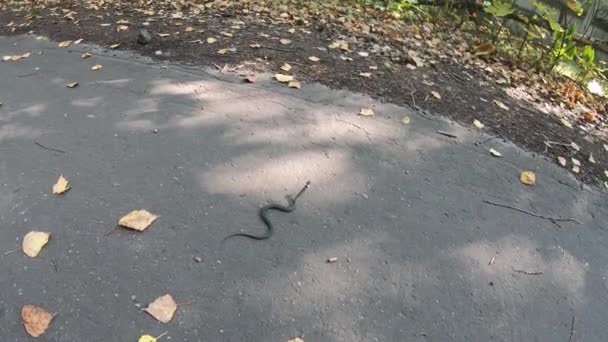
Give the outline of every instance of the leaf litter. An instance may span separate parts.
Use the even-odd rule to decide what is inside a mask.
[[[119,226],[139,231],[143,231],[147,229],[159,216],[156,215],[146,210],[135,210],[131,212],[119,219],[118,224]]]
[[[38,337],[44,334],[50,325],[51,322],[54,317],[52,314],[43,308],[38,306],[28,304],[23,306],[21,312],[21,316],[23,325],[26,331],[30,336],[34,337]]]
[[[176,303],[170,294],[167,294],[159,297],[149,304],[145,311],[159,321],[164,323],[168,323],[172,319],[177,307]]]
[[[33,258],[37,256],[45,245],[48,243],[50,237],[50,233],[46,232],[38,231],[29,231],[24,237],[22,243],[22,251],[28,256]]]

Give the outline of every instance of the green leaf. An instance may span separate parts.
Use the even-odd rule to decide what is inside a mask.
[[[488,13],[492,14],[497,17],[504,17],[514,13],[515,9],[511,3],[505,2],[498,0],[493,3],[489,6],[484,9],[485,12]]]

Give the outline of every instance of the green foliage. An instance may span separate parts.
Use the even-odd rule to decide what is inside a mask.
[[[503,0],[495,0],[492,4],[484,8],[484,11],[493,15],[500,18],[513,14],[516,10],[512,3],[507,2]]]

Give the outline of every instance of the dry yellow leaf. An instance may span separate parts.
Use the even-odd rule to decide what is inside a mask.
[[[26,331],[30,336],[34,337],[38,337],[42,335],[48,328],[53,318],[53,315],[44,309],[40,307],[33,305],[25,305],[22,307],[21,314],[22,322]]]
[[[580,171],[580,167],[576,165],[573,165],[572,170],[573,172],[578,174]]]
[[[76,88],[74,87],[78,86],[78,82],[70,82],[72,83],[68,83],[66,86],[66,87],[71,88]]]
[[[95,64],[92,68],[91,66],[91,70],[96,71],[96,70],[100,70],[104,67],[102,65],[98,64],[96,66]]]
[[[110,49],[114,49],[118,48],[121,44],[122,43],[117,43],[109,46]]]
[[[82,37],[81,39],[79,39],[73,42],[73,44],[77,45],[81,43],[83,41]]]
[[[253,44],[252,45],[251,43],[250,48],[260,48],[262,47],[261,44],[257,43]]]
[[[431,91],[431,93],[435,98],[440,99],[441,99],[441,95],[436,91]]]
[[[288,87],[291,88],[301,89],[301,85],[300,82],[296,81],[292,81],[288,83]]]
[[[81,55],[81,58],[86,59],[91,57],[91,54],[89,53],[85,53]]]
[[[478,45],[474,50],[474,54],[477,56],[483,56],[490,55],[496,52],[496,46],[491,42],[485,42],[485,43]]]
[[[145,311],[147,312],[159,321],[164,323],[168,323],[172,318],[177,308],[177,305],[171,295],[167,294],[158,298],[149,304]]]
[[[509,107],[507,106],[503,103],[497,100],[492,101],[500,108],[507,111],[509,110]]]
[[[317,57],[315,56],[312,56],[308,57],[309,60],[314,62],[318,62],[321,60]]]
[[[158,217],[157,215],[153,214],[146,210],[135,210],[124,216],[119,220],[118,225],[127,228],[133,229],[138,231],[142,231],[148,228]]]
[[[70,40],[66,41],[64,41],[59,43],[58,46],[59,47],[63,48],[64,47],[69,47],[72,43],[72,41]]]
[[[482,129],[486,126],[479,121],[480,120],[475,119],[473,122],[474,126],[479,129]]]
[[[150,335],[142,335],[138,340],[138,342],[157,342],[157,338],[154,337]]]
[[[287,39],[280,39],[279,42],[284,45],[290,44],[291,42],[291,40]]]
[[[119,25],[118,27],[117,25],[116,31],[118,32],[125,31],[129,29],[129,26],[125,25]]]
[[[373,116],[375,114],[373,110],[369,108],[361,108],[359,115],[364,116]]]
[[[291,65],[290,65],[286,63],[284,64],[279,68],[282,70],[286,72],[290,71],[292,69]]]
[[[218,40],[214,39],[216,38],[210,37],[208,39],[207,37],[207,42],[208,44],[212,44],[216,42]]]
[[[520,180],[523,184],[530,185],[535,185],[536,183],[536,177],[534,172],[530,171],[522,171],[520,175]]]
[[[580,146],[574,142],[571,142],[571,147],[578,152],[579,150],[580,152]]]
[[[596,160],[594,158],[593,153],[590,153],[588,160],[590,163],[595,164],[596,162]]]
[[[293,76],[289,75],[279,74],[275,74],[274,76],[277,81],[283,83],[287,83],[293,81]]]
[[[492,148],[490,148],[489,151],[490,154],[495,157],[502,157],[502,154],[496,150]]]
[[[221,34],[227,37],[233,37],[233,34],[228,32],[221,32]]]
[[[568,128],[572,128],[572,124],[566,119],[562,117],[561,119],[560,117],[560,123],[564,126]]]
[[[32,55],[30,54],[32,53],[24,53],[26,54],[18,55],[11,55],[3,56],[2,60],[5,61],[17,61],[21,59],[27,58]]]
[[[410,121],[410,117],[406,116],[401,120],[404,124],[409,124],[411,120]]]
[[[46,232],[36,231],[29,231],[24,237],[22,243],[22,249],[25,254],[30,257],[36,257],[44,246],[49,242],[50,233]]]
[[[218,50],[217,54],[218,52],[218,54],[222,55],[226,54],[228,50],[226,48]]]
[[[557,159],[559,163],[562,167],[565,167],[567,163],[567,161],[564,157],[558,156]]]
[[[186,27],[185,30],[185,32],[191,32],[195,29],[192,27]]]
[[[372,75],[372,73],[368,72],[363,72],[359,73],[359,76],[367,78],[370,78]]]
[[[578,166],[579,166],[580,168],[581,164],[579,160],[575,158],[571,158],[571,160],[573,164],[573,165]]]
[[[167,33],[166,33],[158,33],[158,36],[163,37],[167,37],[171,35]]]
[[[57,181],[53,186],[52,188],[53,194],[61,194],[65,192],[70,189],[69,183],[66,178],[64,178],[61,174],[59,178]]]
[[[304,340],[303,339],[299,337],[294,337],[296,338],[289,339],[288,342],[304,342]]]

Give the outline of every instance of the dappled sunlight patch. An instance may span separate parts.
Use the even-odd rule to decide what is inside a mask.
[[[5,142],[13,139],[24,138],[30,139],[38,137],[42,134],[39,129],[35,129],[32,127],[19,124],[5,124],[0,126],[0,142]]]
[[[294,152],[271,158],[258,154],[247,155],[222,164],[200,173],[197,177],[203,189],[209,193],[238,195],[246,194],[256,198],[265,195],[272,198],[281,198],[285,193],[296,192],[309,179],[312,183],[311,188],[306,194],[306,198],[311,201],[326,203],[344,202],[355,198],[357,192],[366,192],[368,185],[367,178],[363,173],[353,169],[350,153],[341,150],[333,151],[331,159],[326,158],[322,151],[310,149],[306,151]]]
[[[92,108],[100,105],[104,101],[104,97],[98,96],[95,97],[76,99],[71,102],[72,105],[78,107]]]

